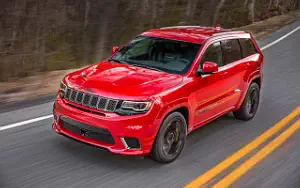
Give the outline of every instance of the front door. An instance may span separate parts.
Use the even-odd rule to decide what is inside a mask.
[[[230,107],[226,101],[226,99],[232,89],[230,84],[226,83],[229,81],[225,78],[228,76],[228,69],[221,69],[225,65],[224,62],[223,53],[222,51],[221,42],[215,42],[208,47],[201,61],[200,66],[206,61],[217,63],[219,67],[219,71],[216,73],[208,75],[203,75],[197,78],[196,90],[195,94],[194,107],[195,112],[194,121],[195,125],[192,127],[196,128],[202,125],[227,111]]]

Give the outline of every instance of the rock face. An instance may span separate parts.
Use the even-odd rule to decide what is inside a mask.
[[[218,23],[225,27],[236,27],[250,24],[251,22],[261,20],[271,16],[277,15],[299,8],[299,0],[177,0],[59,0],[1,0],[0,5],[0,81],[5,81],[13,77],[23,77],[36,72],[72,68],[94,63],[106,57],[110,54],[112,45],[121,45],[142,31],[152,28],[164,26],[179,25],[213,25]]]

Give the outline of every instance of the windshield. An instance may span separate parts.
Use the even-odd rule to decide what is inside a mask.
[[[118,51],[111,59],[121,63],[126,63],[130,65],[137,66],[170,73],[178,74],[182,74],[186,73],[189,69],[196,55],[199,50],[201,45],[192,43],[185,42],[166,39],[149,37],[144,36],[140,36],[132,40],[129,44]]]

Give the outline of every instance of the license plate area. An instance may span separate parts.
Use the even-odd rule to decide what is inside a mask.
[[[107,129],[100,128],[83,123],[82,123],[66,117],[65,116],[61,116],[60,118],[61,120],[63,129],[64,129],[78,135],[98,141],[110,144],[114,144],[114,140],[111,134],[110,133]]]

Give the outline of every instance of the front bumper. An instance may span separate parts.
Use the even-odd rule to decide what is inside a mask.
[[[150,111],[145,114],[130,116],[120,116],[114,113],[101,113],[102,115],[92,113],[75,108],[76,104],[72,104],[73,106],[68,105],[69,103],[57,97],[53,110],[54,116],[54,122],[52,126],[53,130],[58,133],[72,138],[76,140],[106,149],[113,153],[119,154],[130,155],[148,155],[151,151],[152,145],[155,139],[160,124],[160,120],[157,119],[157,117],[159,110],[158,106],[154,105]],[[107,130],[112,138],[114,142],[104,142],[85,135],[86,134],[78,134],[78,132],[71,131],[68,129],[64,128],[63,121],[64,118],[80,124],[88,125],[92,128]],[[135,138],[139,141],[140,147],[138,148],[130,149],[124,142],[124,138]]]

